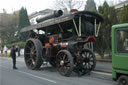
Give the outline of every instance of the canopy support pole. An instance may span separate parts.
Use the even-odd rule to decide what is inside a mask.
[[[78,28],[77,27],[74,19],[73,18],[73,23],[75,27],[78,37],[79,35]]]

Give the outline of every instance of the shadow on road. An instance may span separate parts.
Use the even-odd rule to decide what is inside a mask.
[[[57,69],[54,67],[48,66],[44,66],[46,67],[42,67],[36,71],[45,71],[43,70],[47,71],[52,72],[57,72]]]

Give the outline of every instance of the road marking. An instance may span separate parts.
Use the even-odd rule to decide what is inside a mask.
[[[18,72],[29,75],[30,76],[32,76],[36,78],[48,81],[54,83],[58,83],[56,81],[42,77],[31,74],[26,72],[17,70]]]
[[[112,75],[111,73],[107,73],[103,72],[91,71],[94,73],[105,75],[109,76],[113,76]]]

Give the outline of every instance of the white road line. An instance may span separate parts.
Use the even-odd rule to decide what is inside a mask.
[[[32,76],[36,78],[48,81],[54,83],[58,83],[56,81],[42,77],[31,74],[23,71],[17,70],[19,72],[27,75]]]
[[[93,73],[105,75],[109,76],[113,76],[112,75],[111,73],[107,73],[101,72],[92,71]]]

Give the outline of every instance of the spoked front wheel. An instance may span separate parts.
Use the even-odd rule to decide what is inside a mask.
[[[63,50],[59,51],[59,52],[56,59],[56,65],[58,70],[60,74],[64,76],[68,76],[72,73],[73,67],[73,60],[72,56],[70,52],[66,50]]]

